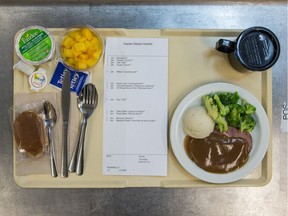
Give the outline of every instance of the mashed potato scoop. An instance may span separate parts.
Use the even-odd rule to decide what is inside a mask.
[[[213,120],[209,117],[204,107],[200,106],[196,106],[189,109],[188,109],[184,115],[183,120],[183,128],[185,133],[194,138],[204,138],[208,136],[214,129],[215,124]]]

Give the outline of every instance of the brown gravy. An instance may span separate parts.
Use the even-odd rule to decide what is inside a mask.
[[[184,144],[185,150],[190,159],[199,167],[206,171],[213,173],[227,173],[235,170],[239,168],[245,164],[249,158],[249,154],[248,143],[245,139],[236,137],[229,137],[225,135],[218,132],[212,132],[208,137],[201,139],[197,139],[186,136],[184,140]]]

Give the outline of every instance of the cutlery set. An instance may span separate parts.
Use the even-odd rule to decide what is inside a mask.
[[[84,148],[85,138],[87,123],[88,118],[91,116],[97,105],[98,101],[98,94],[96,89],[94,85],[90,83],[90,84],[85,85],[83,89],[81,91],[79,96],[77,100],[79,109],[82,114],[82,119],[75,145],[71,160],[69,166],[69,171],[73,173],[74,171],[75,173],[75,170],[77,175],[81,175],[83,174],[84,154]]]
[[[68,177],[68,171],[72,173],[76,172],[77,175],[82,175],[84,167],[84,147],[86,131],[87,123],[88,118],[91,116],[97,105],[98,101],[98,94],[95,85],[91,83],[85,85],[82,89],[78,97],[77,101],[79,110],[82,114],[82,119],[71,160],[68,167],[68,132],[69,124],[70,102],[70,72],[67,70],[64,76],[62,87],[61,102],[62,115],[63,119],[62,132],[63,136],[62,137],[61,160],[61,177],[66,178]],[[43,106],[45,118],[45,126],[47,130],[49,145],[50,166],[51,170],[51,177],[57,177],[58,175],[57,166],[55,156],[55,149],[53,137],[53,128],[56,123],[57,119],[57,115],[55,110],[53,106],[49,101],[45,101]]]

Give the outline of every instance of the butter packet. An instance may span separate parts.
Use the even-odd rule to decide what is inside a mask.
[[[71,69],[66,67],[62,62],[58,62],[57,66],[51,79],[50,84],[51,85],[59,90],[61,90],[64,77],[66,71],[70,71],[70,88],[71,92],[75,92],[78,96],[86,81],[88,77],[89,73],[84,71],[80,72],[81,71],[74,71]]]

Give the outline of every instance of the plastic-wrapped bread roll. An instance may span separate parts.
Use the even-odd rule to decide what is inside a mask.
[[[34,157],[38,157],[42,155],[43,154],[46,141],[45,130],[43,121],[41,117],[35,112],[29,111],[25,111],[18,115],[15,120],[13,125],[15,138],[18,148],[19,152],[27,153],[30,156]]]

